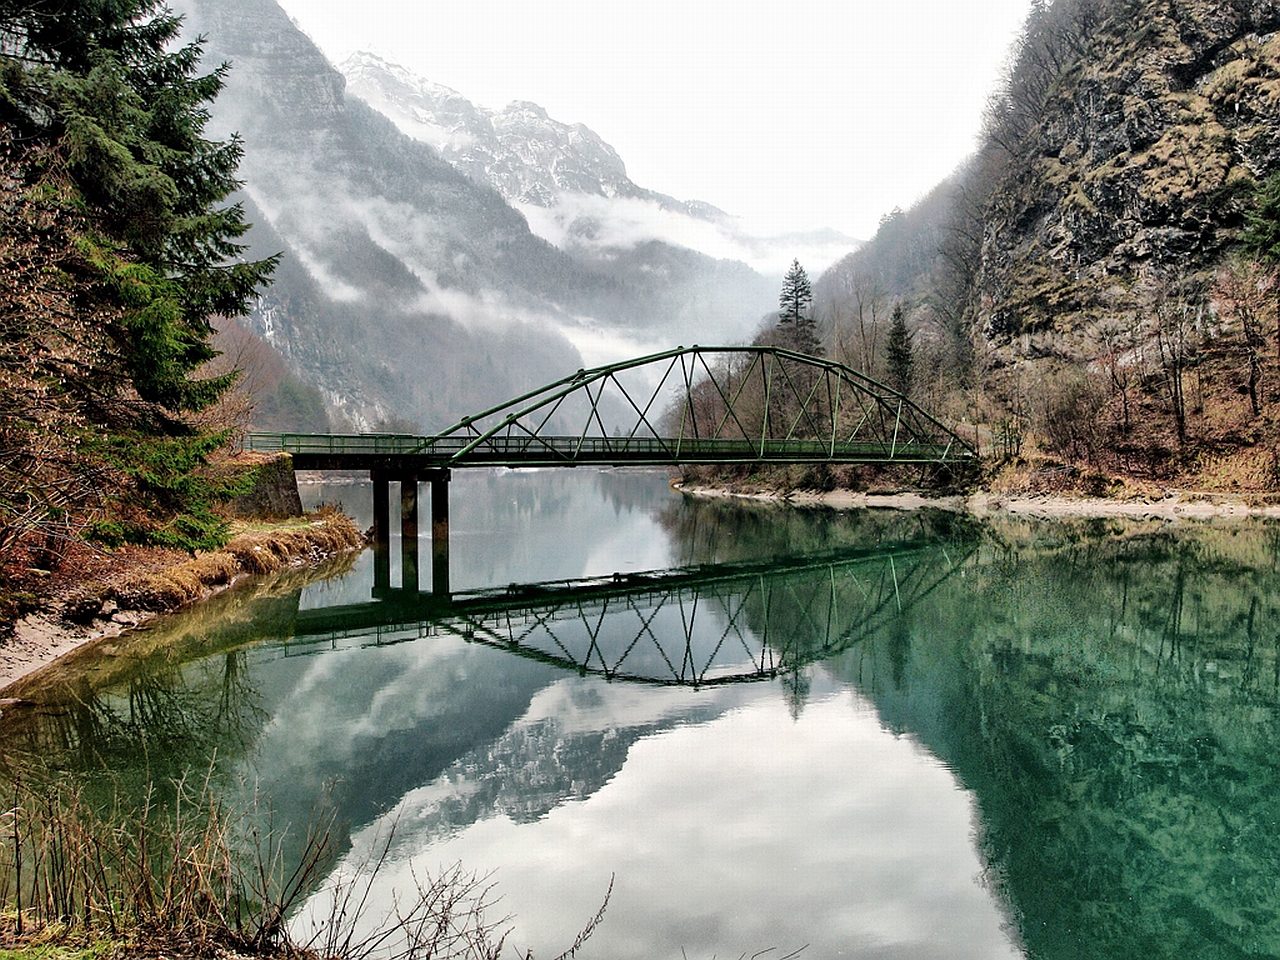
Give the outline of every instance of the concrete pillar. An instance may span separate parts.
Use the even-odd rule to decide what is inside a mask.
[[[373,535],[374,571],[373,584],[375,595],[390,588],[390,565],[389,488],[389,479],[384,470],[371,470],[371,477],[373,492]]]
[[[406,474],[401,477],[402,582],[401,587],[406,592],[418,593],[419,588],[418,551],[418,483],[416,474]]]
[[[432,546],[432,594],[444,598],[450,594],[449,577],[449,490],[450,472],[445,470],[432,477],[431,484]]]

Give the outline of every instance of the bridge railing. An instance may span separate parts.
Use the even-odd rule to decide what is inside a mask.
[[[718,463],[772,461],[799,462],[940,461],[955,453],[950,444],[909,441],[900,442],[779,439],[512,436],[498,435],[479,440],[459,436],[359,435],[254,434],[249,436],[248,448],[261,451],[282,451],[301,456],[411,458],[433,466],[575,464],[636,464]]]

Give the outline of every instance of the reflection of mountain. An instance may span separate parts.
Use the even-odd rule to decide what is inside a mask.
[[[945,537],[928,557],[947,576],[913,581],[909,566],[895,561],[875,576],[797,578],[793,603],[726,604],[697,619],[717,637],[731,619],[758,642],[766,632],[804,647],[829,634],[828,621],[853,622],[859,595],[873,598],[872,630],[838,656],[806,668],[814,684],[849,684],[873,700],[882,723],[922,744],[973,790],[979,805],[976,830],[990,878],[1010,904],[1031,957],[1280,956],[1280,908],[1273,893],[1280,874],[1280,602],[1273,587],[1280,537],[1268,526],[1118,536],[1110,524],[1008,525],[983,529],[978,552],[956,551]],[[758,685],[695,690],[608,683],[452,637],[429,637],[393,646],[292,657],[298,645],[260,645],[230,657],[225,649],[249,638],[259,613],[274,636],[287,637],[297,609],[276,597],[259,610],[231,606],[217,623],[155,637],[151,676],[94,700],[82,693],[67,702],[113,706],[112,716],[53,705],[24,722],[4,717],[6,743],[28,742],[65,767],[111,762],[113,775],[130,784],[144,767],[169,773],[202,768],[215,748],[222,763],[259,773],[272,784],[278,821],[304,822],[324,782],[335,779],[340,816],[357,827],[400,809],[399,842],[412,846],[487,819],[536,820],[568,801],[592,797],[625,766],[636,744],[686,724],[707,722],[770,690]],[[677,552],[693,561],[722,552],[748,557],[955,527],[946,517],[781,512],[711,503],[670,516]],[[176,669],[171,649],[219,655]],[[797,714],[804,710],[804,679],[788,688]]]
[[[393,646],[287,659],[270,647],[254,651],[250,662],[263,707],[271,717],[248,757],[251,764],[249,787],[258,779],[279,823],[306,823],[318,799],[331,784],[333,809],[341,823],[356,830],[397,806],[405,809],[399,835],[403,844],[500,814],[519,820],[537,817],[568,799],[589,796],[621,768],[631,744],[646,733],[717,714],[737,698],[732,694],[709,696],[687,690],[664,698],[641,698],[623,688],[601,690],[563,678],[563,673],[540,663],[442,637]]]
[[[465,644],[437,640],[370,651],[363,650],[318,657],[282,658],[269,649],[256,650],[252,660],[255,679],[271,719],[247,759],[284,822],[304,823],[328,783],[333,785],[333,804],[341,822],[358,827],[396,804],[405,793],[436,778],[458,759],[500,738],[526,711],[535,693],[553,680],[555,674],[543,665],[525,661],[511,662]]]
[[[660,695],[641,695],[623,685],[600,686],[597,682],[563,678],[539,691],[530,705],[529,711],[498,737],[459,757],[435,779],[406,794],[396,813],[404,828],[398,839],[398,848],[406,851],[421,850],[434,839],[497,815],[522,823],[538,819],[565,802],[586,799],[607,783],[622,767],[632,745],[641,738],[675,726],[712,720],[750,695],[732,690],[698,694],[692,691],[667,691]]]

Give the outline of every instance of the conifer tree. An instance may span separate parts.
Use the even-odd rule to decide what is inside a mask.
[[[819,357],[823,351],[816,329],[816,324],[809,312],[813,297],[810,283],[806,272],[796,258],[786,273],[779,299],[779,315],[778,326],[783,335],[783,345],[798,352]]]
[[[275,266],[275,258],[245,263],[239,239],[247,229],[240,206],[224,202],[233,189],[242,145],[235,139],[220,144],[203,138],[209,104],[223,86],[227,66],[200,72],[200,41],[179,43],[181,21],[155,0],[0,0],[0,150],[6,170],[19,172],[27,187],[13,200],[30,218],[22,231],[49,230],[53,242],[19,248],[58,252],[34,277],[48,285],[49,297],[20,301],[10,293],[0,352],[14,383],[28,383],[3,426],[12,472],[0,476],[0,548],[22,534],[21,517],[66,516],[79,501],[64,500],[51,510],[35,510],[40,491],[20,487],[42,472],[29,461],[58,440],[75,449],[75,458],[42,454],[43,462],[96,475],[76,489],[98,489],[116,502],[122,523],[109,523],[125,539],[152,540],[192,549],[219,541],[223,525],[207,511],[211,489],[193,473],[220,438],[197,433],[188,418],[225,392],[236,374],[200,379],[196,368],[214,356],[212,315],[243,315]],[[20,409],[20,398],[39,395],[42,414]],[[26,349],[31,370],[16,369]],[[21,271],[6,276],[18,290]]]
[[[240,206],[221,204],[238,185],[234,174],[243,150],[238,140],[218,144],[203,139],[208,107],[223,85],[227,65],[199,74],[200,40],[170,49],[178,39],[181,20],[152,0],[46,0],[35,3],[0,0],[11,56],[0,57],[0,118],[22,139],[56,145],[52,164],[62,163],[95,219],[97,230],[81,239],[91,262],[124,310],[113,336],[119,341],[126,374],[142,399],[170,413],[198,410],[217,398],[230,382],[224,377],[211,382],[192,381],[190,374],[212,356],[210,315],[240,315],[273,268],[274,261],[232,262],[243,249],[236,241],[247,229]]]
[[[910,393],[914,364],[914,360],[911,335],[907,327],[901,303],[895,305],[891,318],[891,322],[886,347],[887,385],[905,396]]]
[[[1246,254],[1265,264],[1280,264],[1280,173],[1276,173],[1259,184],[1255,193],[1253,208],[1246,212],[1246,223],[1238,238]]]
[[[798,259],[794,259],[784,278],[783,285],[779,300],[780,314],[779,323],[797,323],[806,316],[813,299],[811,287],[806,271],[799,263]]]

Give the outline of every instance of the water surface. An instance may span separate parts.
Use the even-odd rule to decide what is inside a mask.
[[[1277,588],[1280,528],[1260,522],[1226,527],[1104,522],[979,524],[942,513],[839,512],[678,498],[659,474],[574,472],[458,473],[453,484],[452,583],[462,602],[372,602],[369,555],[338,575],[304,585],[278,580],[162,622],[78,680],[73,695],[5,731],[13,754],[25,747],[128,786],[215,762],[233,791],[267,790],[277,823],[302,823],[327,787],[347,828],[342,869],[353,870],[391,837],[391,859],[374,882],[380,904],[409,887],[413,874],[455,864],[492,876],[516,946],[550,956],[569,945],[614,880],[608,910],[580,957],[740,956],[773,947],[811,957],[1228,957],[1280,955],[1280,673]],[[369,521],[367,484],[307,489]],[[507,589],[507,585],[589,577],[607,580],[575,591]]]

